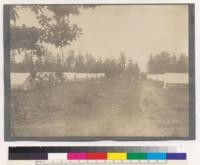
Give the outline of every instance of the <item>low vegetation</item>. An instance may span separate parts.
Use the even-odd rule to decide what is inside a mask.
[[[184,136],[188,134],[188,89],[164,89],[160,86],[152,82],[143,80],[133,81],[104,79],[106,80],[93,80],[82,82],[62,82],[59,86],[43,88],[39,90],[29,91],[12,91],[12,100],[11,125],[12,136],[124,136],[169,136]]]

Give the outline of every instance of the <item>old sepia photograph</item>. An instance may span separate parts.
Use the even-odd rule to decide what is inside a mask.
[[[4,5],[4,20],[5,98],[5,140],[12,140],[121,140],[146,140],[195,139],[195,130],[194,55],[194,5],[188,4],[131,4],[127,5],[119,4],[108,5],[104,4],[84,4],[22,5]]]

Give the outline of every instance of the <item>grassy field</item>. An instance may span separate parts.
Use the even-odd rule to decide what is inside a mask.
[[[11,91],[12,100],[11,107],[11,136],[29,136],[33,137],[52,136],[133,136],[159,136],[157,137],[168,136],[183,137],[188,136],[188,89],[164,89],[160,86],[148,81],[137,81],[133,82],[122,80],[104,80],[100,81],[96,80],[81,82],[65,82],[55,87],[48,88],[32,91]]]

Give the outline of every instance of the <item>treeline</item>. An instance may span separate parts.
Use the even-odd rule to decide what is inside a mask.
[[[170,53],[166,52],[160,52],[162,53],[152,56],[154,55],[150,55],[147,65],[148,73],[155,74],[160,74],[168,72],[171,73],[187,73],[188,71],[188,57],[186,55],[182,54],[177,58],[177,56],[175,55],[171,55]]]
[[[109,78],[121,76],[126,76],[129,78],[139,78],[140,69],[137,63],[133,62],[131,58],[128,60],[123,52],[118,58],[114,58],[98,59],[89,54],[83,55],[81,54],[75,55],[73,51],[67,55],[63,53],[63,48],[69,45],[81,35],[83,34],[83,29],[76,24],[72,23],[70,19],[72,15],[80,15],[80,9],[95,9],[96,5],[28,5],[12,5],[10,8],[10,48],[11,52],[22,50],[26,52],[26,51],[30,51],[32,53],[27,53],[23,62],[21,63],[16,63],[15,60],[11,60],[11,72],[35,72],[39,71],[54,72],[71,72],[104,73]],[[39,26],[35,27],[27,27],[25,21],[23,26],[16,26],[17,21],[21,19],[17,13],[24,9],[28,10],[35,15],[37,22]],[[55,49],[60,50],[60,53],[58,54],[58,58],[54,59],[48,53],[43,51],[46,44],[54,45]],[[39,59],[35,62],[32,57],[34,53],[37,57]]]
[[[11,71],[14,72],[31,72],[35,71],[46,72],[67,72],[88,73],[105,73],[106,77],[111,78],[117,77],[120,76],[126,76],[130,78],[134,78],[136,79],[139,77],[140,69],[138,64],[134,62],[130,57],[127,61],[127,59],[126,55],[122,52],[118,58],[106,58],[102,60],[101,58],[97,58],[90,54],[82,55],[84,54],[76,54],[72,51],[70,51],[65,57],[61,59],[59,55],[58,58],[54,59],[53,60],[52,55],[48,55],[40,56],[36,62],[34,62],[32,57],[29,54],[25,55],[24,61],[21,63],[17,63],[13,61],[11,63]]]

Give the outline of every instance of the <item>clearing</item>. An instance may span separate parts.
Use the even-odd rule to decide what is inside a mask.
[[[55,87],[47,88],[31,91],[12,91],[11,94],[12,97],[11,102],[11,136],[16,137],[32,137],[55,136],[59,137],[66,136],[139,136],[151,137],[184,137],[188,136],[188,89],[164,89],[152,82],[148,81],[138,81],[132,82],[124,80],[103,80],[101,81],[95,80],[80,82],[65,82]]]

